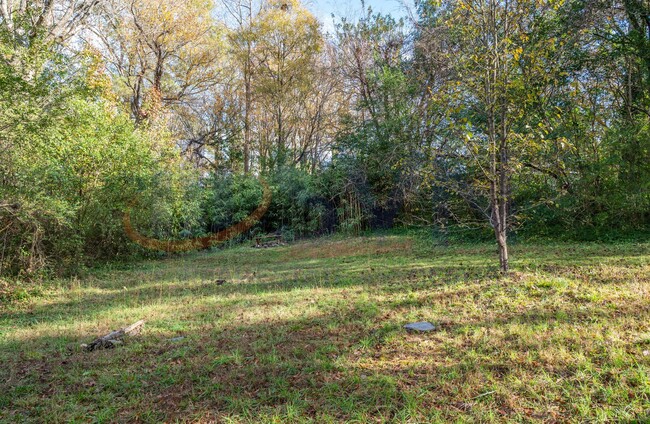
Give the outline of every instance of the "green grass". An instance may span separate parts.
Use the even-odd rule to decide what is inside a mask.
[[[39,296],[28,295],[26,289],[0,312],[0,422],[9,422],[342,422],[650,422],[650,243],[607,245],[599,244],[519,245],[512,247],[513,271],[506,279],[497,273],[495,248],[490,245],[435,246],[403,236],[372,236],[353,239],[326,239],[263,251],[245,247],[96,270],[81,278],[41,287]],[[143,333],[113,350],[83,352],[79,344],[140,319],[147,320]],[[403,324],[426,319],[440,326],[436,332],[421,335],[405,333]],[[226,285],[213,284],[215,279],[227,279]]]

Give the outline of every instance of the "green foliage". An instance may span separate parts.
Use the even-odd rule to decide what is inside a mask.
[[[307,237],[322,234],[330,229],[332,209],[324,194],[325,190],[320,176],[310,174],[294,168],[283,168],[274,174],[264,177],[272,191],[272,201],[268,211],[252,232],[258,234],[269,232],[281,232],[286,240],[291,240],[297,237]],[[227,174],[223,175],[215,174],[202,182],[206,189],[202,204],[206,232],[215,232],[235,224],[245,218],[260,204],[262,197],[262,188],[256,177],[251,176]]]
[[[320,176],[309,174],[301,170],[292,168],[283,168],[270,177],[273,188],[273,200],[264,222],[265,226],[270,230],[280,230],[290,239],[300,236],[312,236],[321,234],[328,231],[328,216],[331,208],[325,195],[326,191]]]
[[[84,74],[69,75],[61,65],[65,59],[45,44],[32,43],[24,54],[31,62],[21,60],[22,51],[4,54],[6,61],[0,61],[0,107],[1,113],[0,136],[3,146],[0,156],[2,180],[0,187],[0,226],[2,230],[0,272],[15,274],[33,274],[47,269],[63,272],[69,272],[93,259],[115,257],[133,252],[133,246],[126,240],[122,227],[122,212],[133,200],[145,200],[151,212],[143,215],[158,228],[157,234],[169,233],[174,236],[176,228],[199,214],[182,201],[192,181],[189,174],[179,166],[176,149],[160,147],[165,138],[144,128],[136,129],[128,116],[117,106],[105,98],[100,90],[91,88]]]
[[[228,174],[229,175],[213,175],[204,182],[207,190],[202,203],[202,209],[208,231],[215,232],[224,229],[242,220],[258,206],[262,198],[262,187],[254,177]]]
[[[328,184],[338,199],[341,227],[356,233],[365,228],[394,226],[398,211],[404,210],[421,179],[417,174],[424,158],[422,149],[418,143],[422,128],[419,124],[416,110],[418,90],[414,80],[408,71],[409,63],[404,60],[406,35],[404,22],[396,20],[390,16],[375,14],[369,9],[366,15],[356,23],[345,20],[337,27],[338,41],[344,49],[354,49],[355,59],[364,64],[354,70],[361,92],[356,107],[364,119],[349,119],[336,140],[333,163],[329,171],[331,180]]]
[[[650,206],[650,134],[648,120],[642,119],[632,124],[613,127],[602,141],[598,154],[586,161],[585,155],[575,166],[576,171],[569,175],[563,187],[558,187],[557,178],[532,173],[521,177],[514,201],[527,207],[521,207],[521,232],[528,235],[594,240],[628,238],[636,232],[641,236],[648,225]],[[570,157],[569,160],[579,159]]]

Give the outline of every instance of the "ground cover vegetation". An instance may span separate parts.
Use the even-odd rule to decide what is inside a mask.
[[[650,247],[649,243],[514,244],[511,273],[504,278],[499,271],[493,243],[446,245],[418,236],[388,235],[353,238],[325,238],[272,249],[256,249],[246,246],[121,266],[104,266],[76,279],[43,286],[43,293],[24,294],[22,300],[13,302],[0,313],[0,421],[7,422],[406,422],[642,422],[650,418]],[[78,346],[110,330],[144,319],[144,332],[114,349],[86,352]],[[406,322],[430,320],[439,328],[430,334],[408,334],[402,327]]]

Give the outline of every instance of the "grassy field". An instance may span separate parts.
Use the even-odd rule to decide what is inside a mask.
[[[326,239],[263,250],[246,247],[194,254],[89,272],[86,276],[44,287],[42,294],[2,304],[0,312],[0,422],[359,422],[650,422],[650,244],[522,245],[512,246],[513,272],[506,278],[498,277],[495,247],[488,245],[435,246],[405,236],[377,236],[351,239]],[[79,344],[140,319],[147,320],[143,333],[113,350],[84,352]],[[438,325],[438,332],[411,335],[401,328],[406,323],[425,319]]]

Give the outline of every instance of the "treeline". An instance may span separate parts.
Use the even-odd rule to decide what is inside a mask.
[[[270,183],[274,194],[272,206],[255,232],[283,231],[287,237],[415,225],[433,228],[442,238],[462,234],[492,236],[499,244],[502,270],[508,270],[507,241],[513,234],[594,239],[646,230],[650,223],[650,6],[646,0],[468,0],[418,1],[407,20],[366,11],[357,19],[336,19],[334,32],[326,35],[320,22],[297,0],[186,0],[60,0],[36,1],[0,0],[0,274],[34,274],[44,271],[69,272],[92,261],[143,253],[123,234],[122,213],[132,207],[134,223],[144,234],[163,239],[200,236],[223,228],[245,217],[262,199],[258,175]]]

